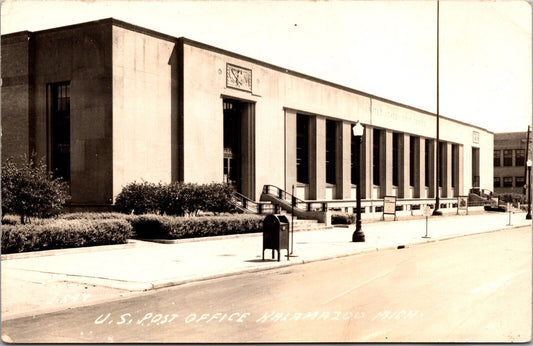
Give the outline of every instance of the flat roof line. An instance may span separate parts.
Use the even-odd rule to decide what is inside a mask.
[[[428,115],[436,117],[437,114],[426,110],[381,97],[342,85],[331,82],[275,65],[259,60],[233,52],[190,39],[183,37],[176,37],[113,18],[113,17],[103,19],[47,29],[34,32],[24,31],[2,35],[2,38],[25,33],[33,33],[37,34],[63,30],[72,29],[89,25],[104,24],[111,24],[129,30],[145,34],[172,42],[185,44],[243,60],[272,69],[284,73],[332,87],[352,93],[418,112]],[[471,127],[493,134],[493,132],[479,126],[471,124],[444,116],[439,114],[440,117],[450,121]]]

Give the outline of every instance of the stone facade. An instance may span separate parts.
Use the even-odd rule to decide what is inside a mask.
[[[441,166],[441,197],[450,197],[465,194],[473,187],[492,188],[493,133],[481,128],[440,116],[441,165],[436,165],[436,114],[394,102],[184,38],[176,38],[112,19],[98,21],[37,32],[23,32],[2,36],[2,158],[35,152],[54,168],[60,160],[54,150],[67,154],[73,205],[85,206],[110,206],[122,187],[133,181],[171,182],[176,181],[204,183],[225,181],[234,184],[237,191],[257,201],[264,185],[274,185],[290,192],[293,185],[298,197],[313,200],[354,198],[352,126],[359,120],[365,127],[361,150],[362,197],[366,199],[379,199],[386,195],[394,195],[400,198],[433,198],[436,192],[435,168]],[[58,126],[56,103],[57,85],[68,85],[68,143],[61,143],[53,134]]]

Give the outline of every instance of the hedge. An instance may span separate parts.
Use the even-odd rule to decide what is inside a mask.
[[[127,220],[132,216],[125,214],[110,212],[76,212],[74,213],[67,213],[59,214],[53,217],[47,218],[32,218],[30,223],[36,225],[40,225],[52,223],[58,220],[99,220],[118,219]],[[8,214],[3,216],[1,221],[2,225],[20,225],[21,223],[20,218],[15,215]]]
[[[356,214],[347,213],[333,212],[331,216],[331,220],[332,224],[354,224],[356,220]]]
[[[31,251],[102,245],[121,244],[125,244],[132,234],[132,226],[128,221],[119,219],[86,220],[73,220],[56,219],[43,223],[39,223],[10,225],[2,224],[1,250],[3,254]]]
[[[203,237],[232,234],[262,232],[264,216],[243,214],[216,216],[185,217],[165,216],[152,214],[144,215],[128,215],[117,213],[72,213],[59,215],[55,218],[41,219],[37,218],[32,219],[32,223],[23,225],[17,217],[8,215],[3,218],[2,225],[1,251],[5,254],[11,253],[77,247],[126,243],[128,239],[134,237],[146,239],[173,239]]]
[[[496,195],[493,197],[498,197],[500,201],[500,202],[507,203],[511,203],[515,205],[519,203],[524,204],[526,204],[527,200],[525,195],[516,193],[501,193],[503,194]]]
[[[65,220],[103,220],[116,219],[127,220],[133,216],[116,212],[76,212],[74,213],[67,213],[58,215],[57,218]]]
[[[197,216],[201,212],[207,212],[217,214],[230,212],[234,212],[235,208],[232,201],[233,195],[233,190],[230,185],[221,183],[200,184],[177,182],[166,184],[156,184],[144,181],[140,183],[134,182],[125,186],[117,196],[115,202],[115,210],[121,213],[138,215],[149,214],[172,215],[176,216],[193,215]]]
[[[256,215],[237,214],[228,216],[190,217],[178,217],[155,215],[144,215],[133,217],[130,219],[135,237],[145,239],[176,239],[202,237],[245,233],[262,232],[263,222],[264,216]]]
[[[159,213],[160,197],[163,186],[160,184],[157,185],[153,183],[143,181],[140,183],[134,182],[129,184],[122,188],[121,192],[117,196],[115,202],[115,210],[119,212],[128,214],[133,213],[139,215],[149,213]]]

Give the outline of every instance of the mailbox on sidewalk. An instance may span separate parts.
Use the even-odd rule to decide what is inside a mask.
[[[263,222],[263,261],[264,259],[264,251],[267,249],[272,249],[272,258],[274,258],[274,250],[277,250],[278,254],[278,261],[280,261],[280,253],[281,249],[287,249],[287,258],[289,261],[289,222],[286,216],[282,215],[275,214],[271,214],[267,215]]]

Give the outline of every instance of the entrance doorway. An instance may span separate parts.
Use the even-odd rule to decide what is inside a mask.
[[[253,200],[255,199],[255,134],[254,103],[228,98],[223,98],[223,181],[233,187],[235,191]]]

